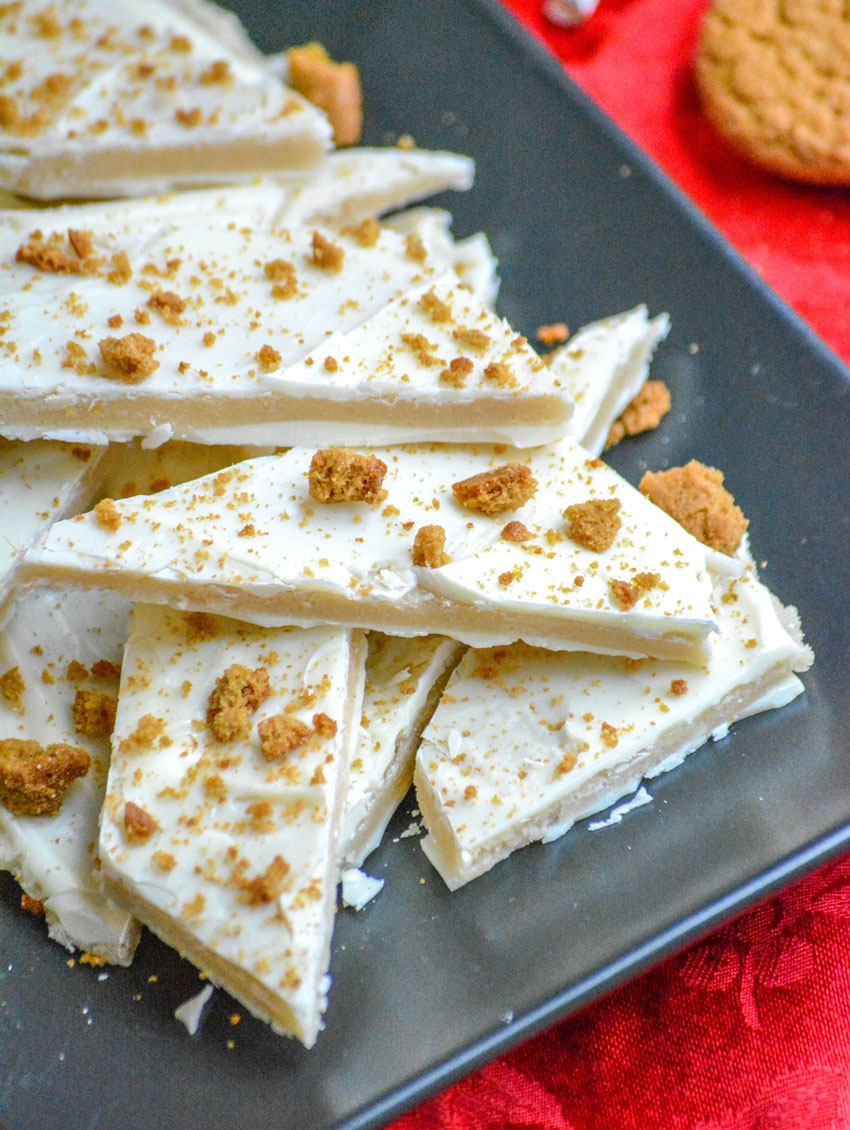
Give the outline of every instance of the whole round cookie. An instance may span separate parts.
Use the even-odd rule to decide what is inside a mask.
[[[845,0],[714,0],[704,18],[695,61],[696,78],[705,111],[717,128],[738,151],[762,167],[792,179],[821,184],[850,184],[850,4]]]

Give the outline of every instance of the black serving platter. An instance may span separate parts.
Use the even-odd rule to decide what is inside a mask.
[[[540,323],[564,319],[573,326],[642,302],[671,314],[673,331],[655,366],[673,390],[674,409],[657,432],[621,446],[611,460],[627,478],[695,457],[720,468],[751,522],[752,544],[766,580],[784,600],[796,602],[819,660],[806,679],[807,694],[782,711],[748,720],[651,786],[653,801],[603,833],[578,826],[556,843],[528,848],[453,895],[430,869],[415,837],[398,838],[410,821],[411,798],[368,868],[387,880],[383,894],[361,913],[340,912],[334,941],[328,1026],[312,1052],[274,1035],[221,992],[215,993],[198,1034],[191,1038],[171,1013],[200,987],[195,971],[147,934],[132,968],[108,973],[69,963],[67,953],[45,939],[42,923],[21,913],[11,879],[0,888],[0,1130],[196,1130],[344,1130],[379,1126],[452,1080],[629,978],[762,896],[850,846],[850,631],[849,387],[847,370],[769,290],[671,185],[567,79],[556,62],[518,28],[494,0],[233,1],[258,45],[270,51],[315,38],[363,69],[368,143],[385,144],[408,132],[423,146],[463,150],[478,161],[476,188],[449,200],[459,236],[484,228],[502,264],[501,311],[529,336]]]

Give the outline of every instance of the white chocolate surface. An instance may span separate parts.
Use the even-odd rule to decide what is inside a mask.
[[[54,521],[92,504],[100,471],[98,465],[103,453],[97,449],[38,440],[26,443],[0,439],[0,610],[4,609],[24,554],[42,532]]]
[[[119,13],[109,0],[64,0],[58,7],[38,0],[25,0],[19,13],[13,8],[0,19],[0,58],[20,66],[20,75],[4,85],[4,94],[15,102],[18,116],[0,136],[0,178],[6,187],[39,198],[124,195],[166,191],[170,188],[212,182],[247,180],[264,171],[318,165],[331,143],[329,125],[324,115],[281,82],[241,37],[220,38],[221,20],[196,19],[201,5],[151,0],[123,0]],[[46,86],[50,98],[30,93]]]
[[[317,1037],[325,1005],[327,968],[339,865],[338,849],[344,786],[362,696],[362,641],[340,627],[268,630],[219,618],[197,621],[165,608],[135,607],[124,664],[111,767],[99,847],[108,886],[121,892],[142,920],[274,1028],[311,1046]],[[252,716],[248,739],[223,742],[216,740],[205,723],[209,697],[220,674],[236,663],[267,669],[273,693]],[[305,745],[270,763],[262,756],[256,724],[289,708],[309,727],[316,713],[325,713],[338,724],[334,737],[314,734]],[[278,856],[287,867],[284,889],[268,901],[253,901],[247,883],[264,874]],[[146,840],[129,842],[124,825],[125,802],[133,801],[160,825]],[[133,735],[146,714],[162,720],[162,736],[148,745],[134,746]]]
[[[258,623],[347,623],[403,635],[446,634],[479,647],[522,639],[539,646],[700,660],[714,626],[705,548],[600,461],[568,441],[521,453],[539,484],[535,496],[520,509],[490,517],[462,507],[453,498],[451,484],[504,462],[503,448],[416,446],[386,449],[385,504],[373,508],[364,503],[320,504],[309,497],[308,471],[314,451],[300,448],[241,464],[238,468],[179,486],[151,498],[116,502],[117,529],[107,529],[93,512],[55,525],[25,563],[27,576],[67,584],[110,587],[141,600],[220,612]],[[593,498],[620,500],[621,527],[613,545],[601,554],[583,548],[564,535],[564,507]],[[412,565],[412,545],[417,528],[431,523],[443,526],[450,563],[438,568]],[[626,613],[614,602],[608,581],[656,572],[660,582]],[[500,538],[509,520],[522,520],[534,538],[521,544]]]
[[[755,712],[786,704],[804,689],[794,672],[807,670],[813,655],[799,640],[794,610],[780,610],[750,564],[740,578],[720,582],[714,598],[719,627],[708,662],[702,668],[649,659],[634,665],[623,659],[576,653],[555,654],[518,645],[505,649],[468,652],[455,672],[423,736],[415,766],[417,798],[430,833],[422,842],[423,849],[451,889],[466,883],[527,842],[555,839],[580,819],[602,809],[635,789],[641,778],[674,767],[719,729]]]
[[[132,916],[100,892],[95,864],[98,819],[105,788],[110,752],[109,739],[77,734],[71,710],[77,690],[84,689],[117,695],[119,681],[92,677],[74,683],[65,678],[69,663],[75,660],[89,669],[101,658],[120,665],[126,633],[129,605],[115,596],[96,592],[58,594],[47,589],[17,598],[13,614],[0,638],[0,674],[17,666],[26,684],[20,713],[0,696],[0,737],[34,740],[41,744],[64,743],[86,749],[93,761],[88,774],[72,783],[56,817],[27,817],[15,815],[0,804],[0,867],[13,873],[28,894],[44,902],[49,935],[69,949],[80,949],[118,964],[130,964],[140,932]]]
[[[343,832],[343,858],[351,868],[358,868],[371,851],[378,846],[393,812],[412,785],[414,756],[420,734],[436,704],[439,690],[465,648],[449,637],[433,636],[407,638],[369,633],[362,715],[356,752],[350,767]]]

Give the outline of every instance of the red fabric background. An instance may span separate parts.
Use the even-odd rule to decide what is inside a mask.
[[[823,868],[656,969],[482,1069],[393,1123],[392,1130],[820,1130],[849,1130],[850,1121],[850,861],[849,856]],[[850,190],[813,189],[784,183],[752,169],[728,151],[701,116],[689,69],[698,25],[708,0],[603,0],[592,20],[579,30],[558,29],[541,17],[541,0],[503,0],[561,58],[571,75],[659,162],[773,286],[847,362],[850,355]]]

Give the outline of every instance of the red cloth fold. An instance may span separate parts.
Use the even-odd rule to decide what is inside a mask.
[[[850,1129],[850,856],[822,868],[650,972],[504,1056],[392,1123],[392,1130],[832,1130]],[[850,359],[850,190],[801,187],[763,174],[732,154],[701,115],[690,66],[705,0],[603,0],[595,16],[580,30],[559,29],[543,18],[541,0],[502,0],[560,58],[573,78],[657,161],[786,300],[846,361]]]

